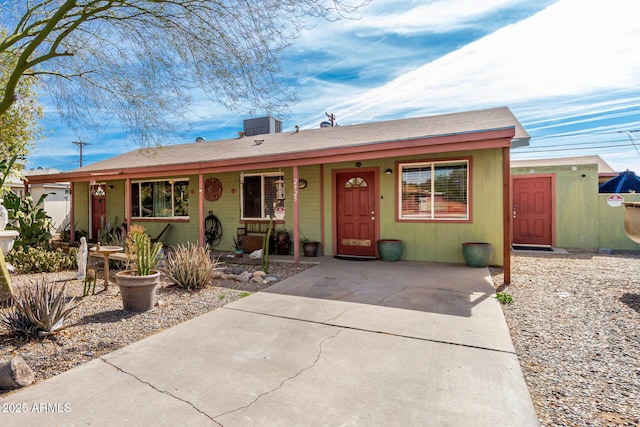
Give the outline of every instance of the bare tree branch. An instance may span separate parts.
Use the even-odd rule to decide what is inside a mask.
[[[368,0],[47,0],[36,0],[0,6],[0,24],[8,29],[8,34],[0,42],[0,52],[15,56],[15,65],[0,94],[0,115],[4,114],[15,100],[15,90],[21,78],[38,75],[47,94],[54,96],[61,114],[78,125],[95,124],[96,116],[107,120],[115,114],[141,145],[156,142],[183,124],[194,90],[202,91],[212,100],[229,108],[248,112],[279,113],[295,101],[295,95],[279,78],[282,52],[307,24],[309,18],[335,20],[350,16]]]

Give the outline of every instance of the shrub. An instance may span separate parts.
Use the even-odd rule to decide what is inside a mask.
[[[498,292],[497,294],[496,292],[496,297],[500,303],[506,305],[511,304],[514,302],[512,296],[506,292]]]
[[[173,283],[180,287],[191,290],[200,289],[204,287],[211,281],[217,262],[212,260],[210,256],[210,251],[204,248],[189,243],[186,245],[177,245],[168,256],[163,271],[166,276],[170,278]]]
[[[14,244],[17,247],[31,247],[42,246],[46,248],[50,248],[49,242],[52,236],[50,231],[52,227],[52,221],[43,208],[45,199],[48,195],[48,193],[43,194],[36,203],[28,193],[26,197],[21,197],[10,191],[5,194],[3,203],[8,212],[11,223],[7,228],[16,230],[20,233]]]
[[[77,252],[77,248],[70,248],[68,254],[59,248],[55,250],[49,250],[39,247],[18,247],[6,255],[6,260],[14,266],[19,272],[26,273],[54,272],[66,270],[74,270],[77,266],[76,256]]]
[[[29,284],[21,289],[13,295],[14,304],[12,308],[4,312],[0,318],[0,322],[7,326],[14,335],[23,335],[29,337],[45,337],[59,332],[67,327],[64,323],[68,315],[77,305],[71,307],[74,297],[67,301],[66,290],[66,283],[61,286],[43,281]]]

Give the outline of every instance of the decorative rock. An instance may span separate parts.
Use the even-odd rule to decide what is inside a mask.
[[[264,284],[268,284],[272,283],[280,281],[279,280],[277,277],[273,276],[266,276],[263,281]]]
[[[258,276],[254,276],[250,279],[255,283],[259,284],[263,284],[263,280],[262,277]]]
[[[247,282],[251,279],[252,275],[253,274],[247,271],[243,271],[239,276],[240,280],[244,282]]]
[[[259,271],[255,271],[253,274],[254,277],[258,277],[262,278],[266,276],[266,273],[264,271],[258,270]]]
[[[240,275],[245,271],[242,267],[236,266],[232,266],[228,268],[227,269],[227,273],[233,275]]]
[[[7,389],[18,388],[30,385],[34,381],[35,377],[34,373],[32,370],[20,356],[15,356],[10,360],[5,362],[0,360],[0,389]]]

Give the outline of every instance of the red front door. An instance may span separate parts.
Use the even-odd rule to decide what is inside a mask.
[[[525,177],[513,176],[513,244],[552,246],[552,204],[551,195],[552,181],[551,177]]]
[[[337,219],[337,255],[375,257],[376,192],[375,183],[375,173],[371,171],[356,171],[336,174]]]
[[[100,229],[106,224],[106,185],[91,185],[91,239],[96,242],[98,239]]]

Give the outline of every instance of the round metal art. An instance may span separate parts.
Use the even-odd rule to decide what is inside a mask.
[[[205,180],[204,185],[204,195],[206,200],[212,202],[219,200],[223,192],[223,188],[221,182],[216,178],[212,177]]]

